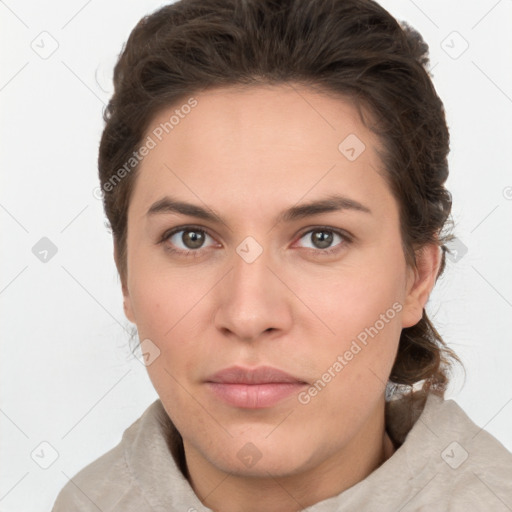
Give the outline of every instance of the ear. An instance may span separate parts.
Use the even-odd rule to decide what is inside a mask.
[[[402,317],[402,328],[414,326],[421,320],[424,308],[436,281],[441,263],[441,250],[437,244],[428,244],[416,252],[416,268],[409,268],[409,275],[407,283],[406,297]]]
[[[126,274],[121,271],[121,266],[119,262],[119,253],[117,245],[114,240],[113,250],[113,254],[115,263],[120,277],[122,289],[123,297],[123,307],[125,315],[130,322],[135,323],[135,315],[134,317],[129,290],[128,292],[127,278]]]

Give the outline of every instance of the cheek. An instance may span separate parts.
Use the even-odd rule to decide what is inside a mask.
[[[325,310],[324,321],[334,333],[324,338],[321,345],[317,345],[314,357],[317,361],[317,369],[322,372],[333,371],[333,364],[337,365],[334,372],[344,374],[342,380],[365,382],[379,380],[386,382],[395,357],[401,330],[401,311],[403,307],[392,289],[378,293],[364,293],[355,288],[353,292],[338,298],[336,306]]]
[[[319,340],[314,349],[303,347],[315,362],[316,372],[322,381],[330,381],[330,375],[335,375],[330,392],[323,395],[326,400],[331,393],[341,392],[348,387],[353,390],[352,398],[379,394],[384,388],[396,356],[400,336],[406,274],[403,254],[391,247],[387,252],[382,250],[377,257],[366,260],[363,264],[332,272],[327,276],[311,276],[301,279],[299,294],[307,298],[307,303],[317,314],[323,325],[318,322],[310,324],[311,333],[309,338]],[[319,325],[324,334],[318,337]]]
[[[299,402],[307,406],[304,412],[310,422],[312,417],[317,417],[320,424],[325,418],[325,410],[329,410],[330,418],[336,418],[335,424],[340,431],[353,432],[354,428],[375,406],[385,389],[396,356],[401,329],[401,312],[403,308],[400,287],[391,279],[376,281],[345,276],[343,280],[333,281],[324,294],[318,293],[313,297],[322,312],[321,319],[334,332],[321,337],[317,335],[314,349],[304,347],[305,352],[313,363],[316,375],[314,383],[299,397]],[[324,425],[317,430],[323,432],[328,427]]]
[[[167,339],[176,330],[187,324],[187,317],[197,306],[208,289],[207,282],[204,276],[196,276],[184,271],[180,271],[146,263],[145,261],[138,264],[138,260],[134,258],[131,270],[132,279],[129,285],[130,300],[135,316],[140,338],[145,337],[161,340]]]
[[[205,297],[211,285],[205,275],[168,269],[145,263],[150,259],[141,257],[139,262],[135,256],[132,261],[131,275],[132,279],[129,285],[130,299],[135,316],[139,340],[148,340],[157,347],[159,355],[152,364],[147,366],[148,373],[158,393],[172,393],[174,388],[184,381],[184,376],[194,374],[194,365],[197,361],[198,347],[202,345],[200,329],[200,319],[206,303]]]
[[[312,275],[302,274],[300,279],[296,280],[297,295],[304,297],[306,302],[324,325],[327,340],[354,338],[360,333],[378,323],[377,327],[382,328],[382,321],[388,326],[396,324],[395,333],[400,330],[398,326],[405,296],[404,292],[405,270],[398,264],[386,263],[384,259],[368,263],[362,267],[345,268],[320,275]],[[381,322],[381,315],[385,316]]]

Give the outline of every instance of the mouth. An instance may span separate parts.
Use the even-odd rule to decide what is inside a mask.
[[[305,381],[276,368],[265,366],[250,369],[234,366],[220,371],[207,378],[205,382],[208,388],[215,397],[232,406],[247,409],[259,409],[272,407],[291,395],[298,393],[303,388],[309,384]]]

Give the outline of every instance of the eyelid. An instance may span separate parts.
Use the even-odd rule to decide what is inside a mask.
[[[184,225],[178,226],[169,229],[164,232],[160,238],[157,243],[162,244],[166,242],[173,236],[177,233],[184,231],[192,231],[196,230],[201,232],[208,236],[217,242],[216,237],[211,234],[208,229],[198,225],[188,224]],[[199,253],[213,246],[208,246],[206,247],[202,247],[198,249],[187,249],[173,248],[172,251],[178,253]]]
[[[315,226],[310,226],[304,229],[297,235],[296,240],[300,240],[305,235],[311,232],[325,230],[334,233],[338,235],[348,242],[352,242],[355,237],[350,233],[346,230],[325,225],[317,225]]]
[[[327,231],[339,236],[342,240],[337,244],[327,248],[323,249],[308,247],[298,247],[302,250],[316,257],[324,257],[335,256],[354,241],[354,237],[349,233],[342,229],[335,228],[330,226],[310,226],[301,231],[301,232],[297,237],[294,245],[308,234],[317,231]]]

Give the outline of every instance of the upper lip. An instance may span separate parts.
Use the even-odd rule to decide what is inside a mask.
[[[261,366],[254,368],[245,368],[238,366],[232,366],[217,372],[206,379],[206,382],[229,384],[250,384],[287,383],[305,383],[302,379],[293,376],[279,369],[268,366]]]

